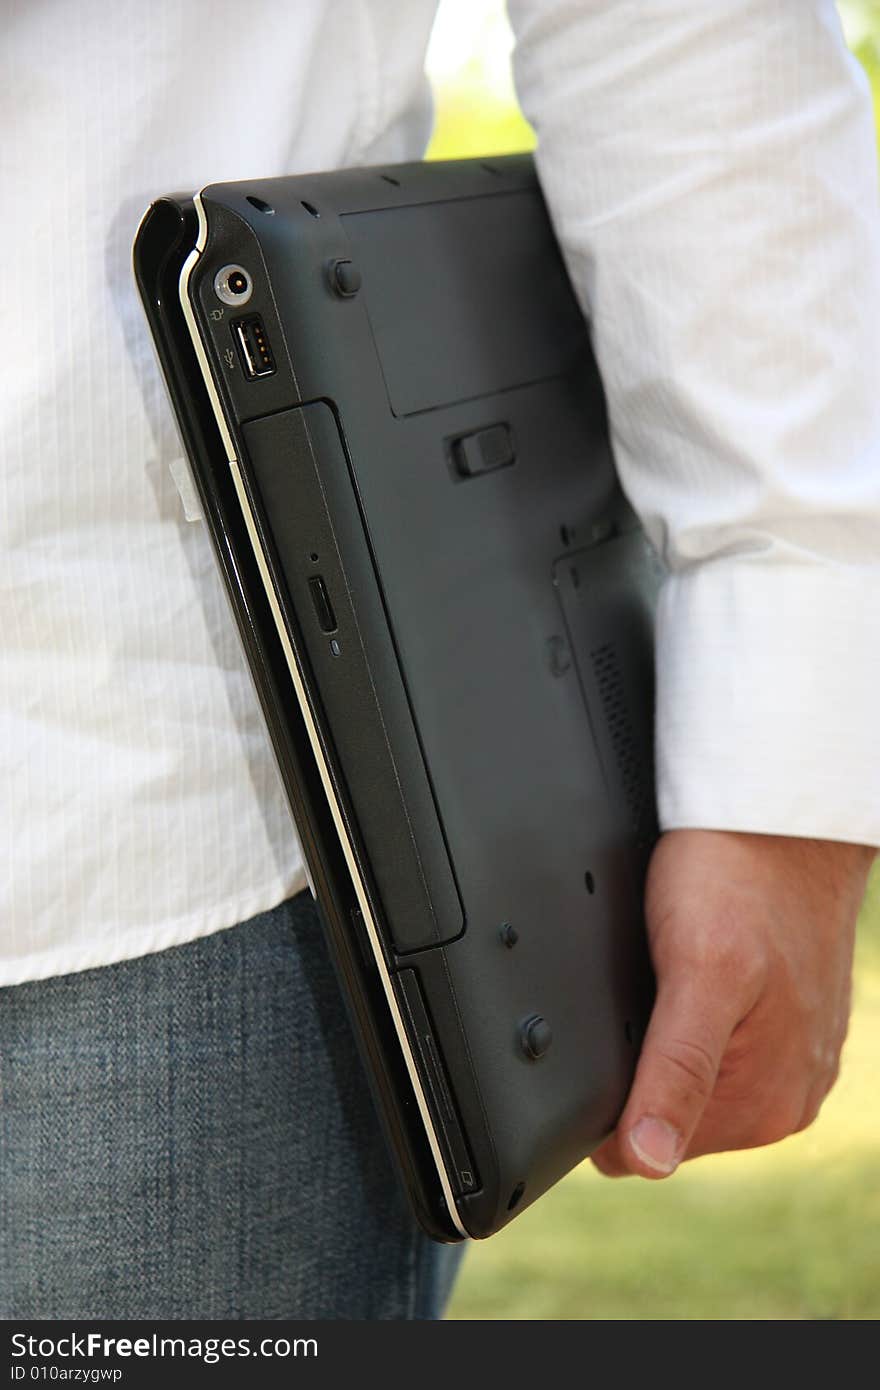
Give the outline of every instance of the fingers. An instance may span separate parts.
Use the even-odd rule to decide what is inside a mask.
[[[680,1163],[711,1099],[724,1054],[739,1015],[714,992],[682,980],[674,985],[661,985],[627,1104],[614,1134],[592,1157],[598,1169],[610,1177],[631,1173],[654,1179],[669,1176]]]
[[[656,1003],[629,1097],[615,1132],[594,1155],[595,1166],[608,1175],[637,1174],[649,1179],[667,1177],[685,1157],[775,1143],[811,1123],[835,1079],[848,1016],[854,930],[866,866],[846,846],[740,832],[685,830],[666,831],[654,849],[646,887],[646,923],[658,987]]]

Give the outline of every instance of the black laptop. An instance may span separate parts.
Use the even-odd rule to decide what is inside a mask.
[[[645,870],[657,833],[652,773],[653,615],[660,565],[618,483],[589,332],[566,274],[530,157],[427,162],[221,184],[157,199],[146,212],[134,245],[135,274],[366,1067],[403,1181],[423,1227],[439,1240],[494,1233],[591,1152],[612,1129],[625,1101],[652,998],[642,907]]]

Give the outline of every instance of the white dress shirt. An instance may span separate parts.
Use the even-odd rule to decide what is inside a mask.
[[[0,984],[106,964],[187,941],[248,918],[304,885],[303,863],[204,526],[186,522],[171,472],[181,452],[130,275],[130,246],[140,216],[153,196],[221,180],[420,157],[431,125],[423,63],[436,0],[113,0],[2,0],[0,222],[0,590],[4,872],[0,884]],[[880,222],[869,94],[828,0],[511,0],[518,93],[539,137],[538,168],[574,282],[593,324],[623,485],[672,569],[659,610],[657,748],[661,823],[807,835],[880,844]]]

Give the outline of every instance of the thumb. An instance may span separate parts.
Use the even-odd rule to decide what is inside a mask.
[[[598,1169],[610,1177],[631,1173],[654,1179],[669,1176],[681,1162],[713,1091],[724,1054],[738,1018],[719,1004],[719,991],[708,994],[693,981],[661,983],[628,1100],[615,1132],[592,1157]]]

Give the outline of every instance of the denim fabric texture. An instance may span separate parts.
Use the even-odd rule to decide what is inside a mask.
[[[5,1318],[261,1319],[308,1318],[414,1319],[440,1317],[460,1258],[460,1248],[439,1246],[420,1233],[409,1212],[380,1129],[314,905],[305,892],[242,924],[185,945],[115,965],[0,990],[0,1317]]]

